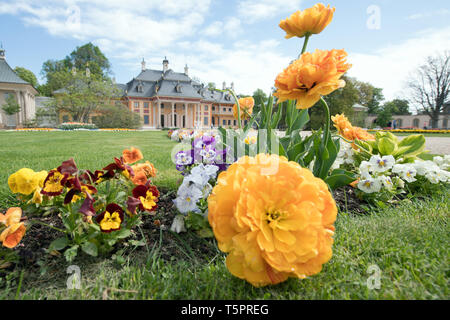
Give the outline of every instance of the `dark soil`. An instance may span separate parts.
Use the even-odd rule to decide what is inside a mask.
[[[353,214],[363,214],[367,213],[365,209],[360,205],[365,204],[365,202],[357,197],[354,188],[350,186],[346,186],[337,189],[333,192],[334,198],[338,207],[340,211],[347,212]]]
[[[206,239],[198,237],[194,232],[190,232],[178,234],[169,231],[173,220],[177,212],[172,201],[176,195],[176,191],[160,190],[161,194],[158,204],[158,209],[155,215],[143,215],[143,224],[135,230],[134,234],[135,240],[142,240],[143,235],[145,239],[145,245],[141,246],[134,250],[145,254],[150,250],[158,247],[158,253],[162,259],[167,261],[174,260],[180,260],[207,261],[215,257],[220,251],[218,250],[214,239]],[[15,249],[20,257],[19,265],[26,268],[39,268],[39,260],[45,260],[50,257],[47,249],[52,241],[62,236],[59,232],[37,223],[28,227],[26,235],[21,242]],[[361,206],[361,201],[356,196],[353,188],[349,187],[344,187],[334,191],[334,196],[337,204],[341,211],[357,214],[362,214],[366,212]],[[38,219],[49,225],[59,228],[63,228],[60,218],[55,215],[45,217]],[[114,255],[112,251],[109,256]],[[79,253],[79,255],[84,255],[84,253]]]

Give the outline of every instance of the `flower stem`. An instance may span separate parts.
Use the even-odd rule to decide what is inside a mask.
[[[325,147],[327,143],[329,138],[330,124],[330,113],[328,105],[325,100],[321,96],[321,103],[324,108],[325,112],[325,125],[323,135],[323,141]]]
[[[67,233],[67,231],[65,230],[60,229],[52,226],[41,221],[37,220],[31,220],[29,221],[33,223],[36,222],[40,224],[55,230],[63,233]]]
[[[312,35],[308,33],[305,36],[304,42],[301,53],[300,52],[299,59],[300,57],[306,50],[310,36]]]

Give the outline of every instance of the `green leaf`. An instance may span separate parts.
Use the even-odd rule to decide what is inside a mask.
[[[58,251],[64,249],[69,243],[68,239],[66,237],[62,237],[57,239],[52,242],[51,243],[48,250],[51,251],[57,250]]]
[[[298,130],[303,130],[304,126],[308,123],[310,119],[309,117],[308,110],[301,110],[298,114],[292,126],[291,131]]]
[[[391,155],[396,151],[397,147],[396,143],[392,140],[386,137],[385,137],[378,139],[378,150],[379,150],[381,155]]]
[[[71,262],[77,256],[77,252],[79,247],[78,245],[75,245],[71,247],[70,248],[65,250],[64,255],[66,259],[66,261]]]
[[[351,172],[346,171],[344,170],[338,169],[333,171],[331,175],[324,180],[330,187],[333,191],[334,190],[340,187],[345,186],[356,180],[356,175]]]
[[[406,157],[415,156],[422,153],[424,151],[425,147],[425,137],[422,135],[410,135],[402,140],[398,145],[398,149],[394,154],[394,156],[401,156]]]
[[[82,251],[89,255],[96,257],[98,254],[98,250],[97,246],[94,243],[90,242],[86,242],[82,244]]]
[[[131,230],[127,229],[122,229],[120,230],[115,232],[115,237],[119,239],[123,239],[129,237],[131,234]]]

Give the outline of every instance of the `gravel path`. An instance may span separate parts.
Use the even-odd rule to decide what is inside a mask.
[[[426,150],[428,150],[433,154],[441,154],[445,155],[450,154],[450,137],[425,137],[426,141]],[[406,137],[404,137],[399,137],[399,139],[402,139]]]

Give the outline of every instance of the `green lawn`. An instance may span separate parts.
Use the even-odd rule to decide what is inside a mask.
[[[396,208],[388,208],[362,216],[340,212],[336,224],[336,234],[332,260],[326,265],[321,273],[305,280],[291,279],[281,285],[256,289],[245,282],[231,276],[224,265],[224,255],[218,251],[213,240],[199,239],[189,233],[176,236],[166,231],[160,232],[157,240],[138,250],[129,250],[125,264],[120,266],[110,259],[89,258],[83,255],[71,263],[80,266],[82,278],[82,290],[67,290],[66,285],[68,263],[61,257],[48,257],[40,270],[19,269],[9,276],[0,279],[0,298],[39,299],[259,299],[449,299],[448,279],[449,271],[449,234],[448,221],[450,210],[448,194],[436,195],[426,200],[405,201]],[[157,186],[174,189],[180,176],[169,159],[171,148],[174,144],[166,137],[166,132],[78,132],[12,133],[0,132],[0,208],[15,203],[6,183],[9,174],[24,166],[37,170],[52,168],[73,155],[79,167],[93,169],[102,167],[124,148],[134,146],[141,148],[146,158],[154,163],[159,171]],[[380,289],[369,290],[366,284],[369,277],[367,270],[370,265],[376,265],[381,271]],[[181,254],[168,257],[164,252],[168,238],[175,238]],[[209,247],[209,252],[205,253],[190,245],[197,242]],[[23,279],[19,291],[17,287],[22,270]]]

